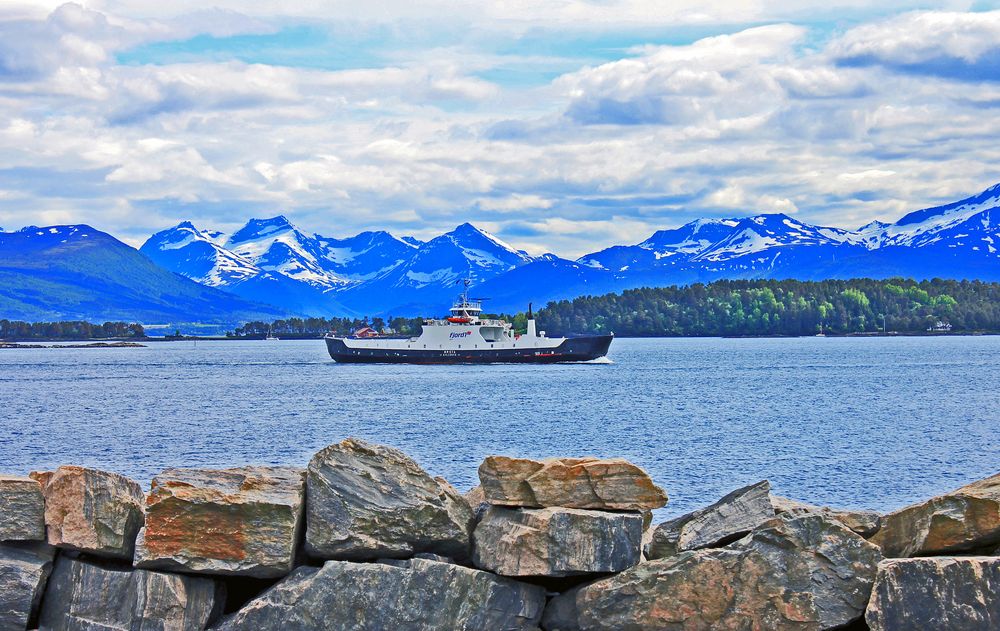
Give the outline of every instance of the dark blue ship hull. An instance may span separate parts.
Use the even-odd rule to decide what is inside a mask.
[[[332,360],[343,363],[399,363],[432,364],[495,363],[550,363],[587,361],[606,356],[614,335],[586,335],[567,338],[558,346],[548,349],[535,349],[531,348],[435,350],[427,349],[363,349],[349,348],[342,338],[326,338],[327,347]]]

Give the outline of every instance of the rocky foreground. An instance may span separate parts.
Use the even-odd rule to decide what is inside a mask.
[[[317,453],[306,468],[169,469],[154,478],[148,494],[135,482],[117,474],[70,466],[25,477],[0,475],[0,631],[34,628],[63,631],[330,630],[702,630],[975,630],[1000,629],[1000,474],[890,514],[819,507],[773,495],[767,480],[733,491],[712,505],[657,525],[650,524],[651,510],[664,506],[668,497],[639,467],[620,459],[572,458],[537,460],[490,456],[479,466],[481,485],[463,496],[443,479],[432,477],[401,451],[348,438]]]

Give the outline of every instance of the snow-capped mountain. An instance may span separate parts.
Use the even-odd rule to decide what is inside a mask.
[[[249,259],[239,255],[221,245],[226,238],[222,233],[199,230],[188,220],[173,227],[152,235],[139,250],[159,265],[205,285],[219,287],[233,284],[261,274],[262,270]]]
[[[413,257],[394,274],[399,279],[393,286],[422,288],[432,285],[451,286],[456,280],[468,277],[478,282],[500,274],[531,261],[532,257],[516,249],[492,235],[468,223],[464,223],[450,232],[435,238],[421,245]]]
[[[700,219],[677,228],[658,231],[645,241],[633,246],[616,246],[579,258],[578,262],[591,267],[621,274],[667,266],[672,267],[680,260],[686,260],[699,253],[731,234],[733,228],[738,222],[734,219]]]
[[[328,292],[348,285],[350,281],[336,272],[334,265],[325,258],[320,240],[305,234],[292,225],[283,215],[267,219],[253,219],[231,235],[214,231],[200,230],[188,221],[153,235],[139,250],[160,266],[203,284],[220,288],[249,300],[282,306],[305,315],[342,315],[350,312]]]
[[[844,262],[842,273],[858,275],[863,271],[873,276],[910,276],[918,278],[929,278],[933,277],[990,280],[1000,280],[1000,183],[977,195],[949,204],[909,213],[895,223],[868,226],[858,231],[864,235],[864,244],[870,251],[856,260]]]
[[[305,234],[283,217],[253,220],[231,235],[198,229],[188,221],[152,236],[141,250],[160,265],[204,284],[218,287],[252,300],[278,305],[306,315],[426,315],[444,312],[459,290],[457,283],[464,278],[474,279],[473,294],[493,297],[486,309],[494,311],[521,310],[531,301],[538,307],[550,300],[649,286],[709,282],[720,279],[793,278],[808,280],[865,276],[880,278],[892,276],[1000,279],[1000,183],[978,195],[957,202],[910,213],[895,222],[874,221],[854,231],[809,224],[783,214],[697,220],[676,228],[660,230],[638,244],[611,247],[570,261],[553,255],[534,257],[467,223],[426,242],[382,232],[367,232],[341,239]]]
[[[316,236],[320,251],[329,267],[342,277],[352,281],[366,281],[381,275],[413,257],[421,242],[408,237],[398,238],[384,231],[363,232],[353,237],[338,239]]]
[[[872,223],[857,231],[865,235],[865,244],[871,249],[894,246],[924,247],[945,241],[964,240],[970,244],[974,241],[981,241],[983,249],[988,250],[990,246],[995,246],[993,235],[997,232],[996,211],[1000,205],[1000,183],[977,195],[951,204],[909,213],[893,224]],[[955,241],[955,246],[964,246],[961,242]]]
[[[858,277],[964,278],[1000,281],[1000,183],[982,193],[957,202],[911,213],[893,223],[876,221],[853,231],[808,224],[782,214],[768,214],[736,219],[701,219],[674,229],[658,231],[645,241],[629,246],[616,246],[578,258],[577,262],[583,269],[565,263],[536,262],[517,269],[516,278],[524,285],[530,277],[543,280],[533,296],[535,303],[606,291],[620,291],[631,288],[714,281],[719,279],[796,278],[804,280]],[[497,278],[491,285],[498,288],[516,277],[514,273]],[[527,300],[527,296],[510,298],[510,306]]]
[[[456,284],[465,278],[471,278],[476,285],[533,261],[527,253],[518,250],[489,233],[466,222],[451,231],[428,241],[415,248],[407,260],[365,283],[343,291],[345,304],[372,311],[398,314],[415,313],[428,309],[438,311],[457,295]]]
[[[734,219],[698,219],[679,228],[656,231],[649,239],[637,245],[639,247],[651,251],[659,258],[680,254],[694,255],[704,251],[709,247],[729,236],[740,220]]]
[[[187,221],[153,235],[140,250],[160,266],[203,284],[218,287],[248,299],[294,308],[308,315],[344,315],[391,312],[410,313],[416,306],[439,309],[441,301],[451,300],[456,281],[468,277],[479,283],[531,261],[531,257],[468,223],[427,242],[396,237],[384,231],[366,232],[343,239],[304,234],[282,215],[266,219],[253,219],[231,235],[199,229]]]
[[[832,257],[853,247],[858,238],[846,230],[809,225],[782,214],[765,214],[739,219],[703,219],[694,221],[678,228],[658,231],[645,241],[631,246],[617,246],[582,257],[577,261],[597,269],[606,270],[626,285],[661,284],[666,277],[677,283],[711,280],[715,277],[747,277],[759,272],[772,272],[791,263],[802,265],[804,256],[811,259]]]
[[[692,260],[716,263],[737,259],[783,248],[800,247],[837,246],[851,242],[851,233],[845,230],[809,225],[793,219],[783,214],[765,214],[742,219],[729,228],[729,234],[719,241],[696,252],[692,250]]]
[[[298,230],[282,215],[267,219],[252,219],[242,228],[227,238],[224,247],[236,255],[254,263],[262,270],[279,273],[287,277],[324,290],[329,290],[349,284],[349,280],[336,273],[326,256],[318,235],[310,237]]]

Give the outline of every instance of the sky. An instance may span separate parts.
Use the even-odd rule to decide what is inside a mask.
[[[578,0],[486,2],[402,2],[111,0],[75,3],[0,0],[0,228],[84,222],[138,246],[153,232],[190,219],[199,227],[232,231],[251,218],[283,214],[305,231],[340,238],[375,228],[426,239],[469,221],[530,252],[574,257],[615,244],[642,242],[650,233],[701,218],[783,212],[810,223],[849,228],[968,196],[1000,182],[1000,2],[681,0]]]

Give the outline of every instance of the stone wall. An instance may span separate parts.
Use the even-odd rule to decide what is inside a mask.
[[[464,496],[396,449],[349,438],[318,452],[305,468],[168,469],[155,477],[147,494],[136,482],[116,474],[71,465],[25,477],[0,475],[0,631],[27,629],[99,631],[298,630],[666,630],[735,629],[815,631],[826,629],[1000,630],[1000,474],[890,514],[820,507],[774,495],[767,480],[733,491],[709,506],[659,524],[650,524],[652,510],[666,505],[667,495],[640,468],[622,459],[566,458],[535,460],[491,455],[479,466],[481,485]]]

